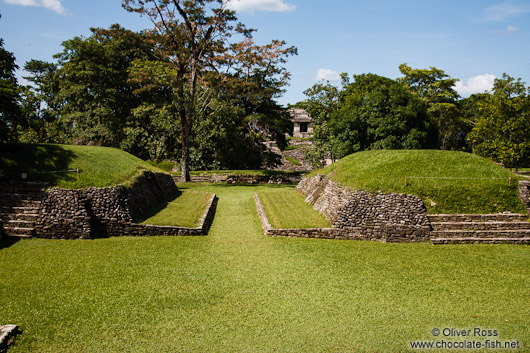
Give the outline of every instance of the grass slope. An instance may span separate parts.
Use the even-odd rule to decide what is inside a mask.
[[[46,180],[55,186],[66,188],[102,187],[115,185],[129,182],[143,169],[161,172],[163,171],[128,153],[118,149],[103,147],[45,144],[14,144],[3,147],[0,159],[0,168],[10,173],[29,172],[28,180]],[[79,168],[81,170],[79,180],[76,173],[36,174],[30,173],[40,173],[46,171],[55,171],[74,170]]]
[[[269,222],[273,228],[317,228],[330,227],[330,223],[319,213],[304,201],[304,197],[299,193],[294,190],[279,190],[281,191],[270,192],[270,191],[259,193],[259,197]]]
[[[430,213],[491,213],[509,211],[523,214],[525,210],[518,196],[518,182],[520,178],[506,169],[484,158],[469,153],[433,150],[381,150],[355,153],[318,172],[324,174],[335,171],[333,179],[353,189],[414,194],[421,197]],[[416,179],[411,177],[478,178],[476,179]],[[405,187],[405,176],[409,178]],[[512,185],[508,184],[512,176]]]
[[[160,205],[141,223],[152,225],[164,225],[186,227],[193,228],[199,226],[200,219],[204,214],[209,204],[209,201],[212,195],[211,193],[197,192],[185,190],[175,199]]]
[[[387,244],[375,242],[272,238],[264,237],[254,206],[253,193],[270,190],[271,186],[182,185],[187,190],[215,192],[219,198],[216,216],[208,237],[120,237],[90,241],[24,240],[0,250],[0,267],[5,275],[0,277],[0,322],[19,324],[23,332],[9,352],[363,352],[411,352],[408,342],[415,340],[453,340],[453,337],[432,337],[431,330],[436,327],[497,329],[500,335],[491,340],[519,340],[525,352],[529,350],[530,336],[528,321],[530,314],[530,248],[526,246],[502,245],[433,246],[428,244]]]

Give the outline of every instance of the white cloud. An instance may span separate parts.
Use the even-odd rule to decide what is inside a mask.
[[[504,21],[523,14],[530,13],[530,5],[526,4],[521,4],[517,1],[513,0],[504,0],[503,2],[493,5],[489,7],[484,10],[484,18],[489,21],[500,22]]]
[[[227,8],[237,11],[245,12],[252,12],[256,10],[276,12],[295,11],[296,6],[288,3],[283,0],[227,0]]]
[[[333,82],[334,81],[338,81],[342,78],[341,77],[339,73],[333,70],[329,69],[319,69],[316,77],[317,81],[319,81],[324,80]]]
[[[491,91],[493,87],[496,77],[492,74],[482,74],[484,75],[479,75],[469,78],[465,83],[461,81],[457,81],[455,85],[455,89],[460,95],[466,97],[478,93],[483,93],[487,91]]]
[[[5,3],[10,4],[24,6],[28,6],[43,7],[50,10],[62,15],[66,15],[66,10],[61,3],[61,0],[3,0]]]
[[[513,33],[517,31],[517,27],[509,25],[509,27],[508,25],[506,31],[508,34]]]

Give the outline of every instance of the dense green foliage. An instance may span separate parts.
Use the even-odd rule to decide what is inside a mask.
[[[509,211],[523,214],[525,210],[518,196],[518,184],[519,178],[508,170],[482,157],[463,152],[429,150],[391,151],[367,151],[353,154],[318,172],[325,174],[334,171],[333,179],[353,189],[367,190],[373,192],[393,192],[419,195],[430,213],[493,213]]]
[[[22,173],[28,173],[28,180],[45,180],[50,182],[52,186],[67,188],[103,187],[130,183],[142,170],[163,171],[140,159],[121,150],[113,148],[90,146],[79,146],[48,144],[8,144],[0,148],[0,172],[9,173],[11,177],[17,177]],[[79,178],[76,172],[63,172],[63,171],[80,169]],[[58,173],[48,173],[53,171]]]
[[[315,120],[313,146],[308,155],[314,165],[319,165],[325,157],[336,160],[358,151],[385,149],[410,149],[427,148],[473,152],[511,167],[527,166],[530,162],[530,89],[522,82],[506,75],[496,81],[492,92],[477,94],[462,100],[455,91],[455,80],[437,68],[423,69],[414,69],[403,63],[399,68],[404,76],[395,80],[371,74],[354,75],[352,83],[343,73],[341,89],[326,82],[320,82],[304,92],[308,99],[295,105],[306,109]]]
[[[96,145],[120,148],[143,159],[160,160],[175,160],[186,169],[254,169],[279,164],[280,157],[269,152],[262,143],[267,139],[275,140],[281,148],[286,147],[285,134],[292,129],[287,112],[275,102],[288,83],[289,75],[284,66],[289,56],[296,54],[296,47],[286,47],[285,42],[276,40],[265,46],[256,45],[251,36],[252,31],[237,23],[235,13],[226,9],[209,9],[206,2],[179,2],[175,6],[165,3],[153,20],[159,24],[155,29],[135,33],[116,24],[107,29],[93,28],[90,37],[77,37],[63,42],[63,51],[55,55],[57,62],[51,63],[32,59],[24,66],[30,86],[16,88],[22,91],[22,102],[14,106],[22,112],[22,118],[9,124],[14,139],[29,143],[59,143]],[[124,8],[150,16],[148,9],[152,2],[123,1]],[[245,38],[239,42],[227,40],[233,35]],[[1,120],[5,130],[7,116]],[[163,25],[159,16],[166,16]],[[12,55],[8,58],[15,64]]]
[[[0,144],[13,140],[16,136],[14,132],[16,126],[18,125],[22,115],[20,103],[20,90],[15,75],[15,71],[18,67],[15,62],[15,57],[12,53],[4,49],[4,43],[2,38],[0,38]]]
[[[523,348],[530,344],[528,325],[530,293],[529,247],[513,245],[475,245],[387,244],[376,242],[270,238],[264,236],[254,206],[253,193],[270,190],[271,186],[180,185],[190,190],[214,192],[220,197],[216,216],[207,237],[119,237],[89,241],[30,240],[0,246],[0,267],[6,275],[0,276],[0,315],[2,322],[17,323],[23,332],[8,352],[211,352],[411,352],[409,342],[415,340],[433,340],[431,329],[438,327],[498,329],[500,340],[519,340]]]
[[[493,93],[485,96],[475,104],[478,111],[478,117],[469,136],[473,144],[474,150],[477,154],[489,157],[511,168],[530,165],[530,87],[525,87],[524,83],[504,74],[503,78],[495,81]]]

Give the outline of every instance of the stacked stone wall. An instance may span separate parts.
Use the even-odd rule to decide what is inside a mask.
[[[55,188],[46,190],[46,194],[41,202],[41,206],[35,224],[35,236],[40,237],[60,239],[88,239],[93,237],[93,231],[92,222],[93,216],[90,210],[90,202],[86,195],[81,190],[70,190]]]
[[[138,177],[130,187],[120,186],[105,188],[91,188],[84,190],[72,190],[56,188],[47,189],[43,198],[35,225],[35,236],[43,238],[84,239],[132,234],[130,235],[185,235],[191,235],[198,231],[185,228],[174,227],[170,229],[166,227],[147,226],[133,223],[139,218],[143,216],[146,212],[167,199],[178,195],[178,189],[170,175],[146,171]],[[197,234],[201,234],[202,229]]]
[[[302,176],[297,174],[287,175],[248,175],[226,174],[215,174],[211,175],[191,175],[191,182],[206,183],[217,183],[240,184],[297,184],[302,180]],[[182,178],[179,176],[174,176],[174,182],[181,182]]]
[[[381,240],[388,242],[421,242],[428,241],[431,229],[425,206],[418,196],[393,193],[373,193],[357,190],[351,190],[320,175],[303,180],[295,189],[307,197],[306,201],[311,201],[314,208],[326,217],[334,228],[342,229],[342,237],[349,239]]]
[[[528,214],[530,214],[530,181],[526,180],[524,180],[519,182],[519,196],[522,202],[526,209]]]
[[[320,174],[316,174],[316,175],[310,178],[306,178],[300,181],[301,182],[297,185],[296,190],[306,197],[308,197],[318,186],[322,181],[324,178],[324,176]]]

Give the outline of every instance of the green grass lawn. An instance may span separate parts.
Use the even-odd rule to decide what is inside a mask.
[[[122,183],[128,183],[144,169],[161,172],[161,170],[138,158],[121,150],[107,147],[100,147],[48,144],[13,144],[3,147],[0,156],[0,169],[13,173],[27,172],[34,173],[80,169],[79,179],[76,172],[45,174],[28,174],[28,180],[47,180],[54,186],[65,188],[80,188],[96,186],[101,187],[111,186]]]
[[[353,154],[318,172],[325,174],[335,170],[334,180],[355,189],[412,194],[420,196],[430,213],[492,213],[508,211],[524,214],[525,210],[518,196],[518,182],[521,178],[502,167],[484,158],[469,153],[433,150],[409,150],[387,151],[368,151]],[[454,179],[423,179],[410,177],[445,177]],[[409,177],[405,186],[405,176]],[[509,186],[509,177],[513,180]]]
[[[330,223],[319,213],[304,201],[304,197],[299,193],[294,190],[280,190],[273,192],[263,192],[258,194],[268,220],[273,228],[317,228],[330,227]]]
[[[285,157],[284,157],[287,161],[296,166],[299,166],[303,165],[299,161],[292,157],[287,156]]]
[[[120,237],[90,241],[24,240],[0,249],[0,323],[16,323],[24,330],[8,353],[25,352],[410,352],[408,342],[414,340],[432,340],[432,328],[479,328],[499,330],[499,340],[519,340],[526,352],[530,350],[530,247],[511,245],[465,245],[433,246],[429,244],[386,244],[374,242],[276,238],[265,238],[254,206],[253,193],[271,190],[291,190],[283,186],[192,185],[183,185],[185,191],[215,192],[219,198],[216,215],[208,237]]]
[[[166,203],[160,205],[149,214],[147,218],[142,222],[143,224],[176,226],[192,228],[199,226],[199,222],[209,204],[209,200],[211,199],[212,193],[199,192],[185,190],[176,198]]]

